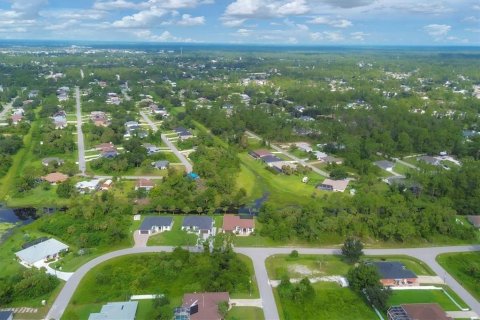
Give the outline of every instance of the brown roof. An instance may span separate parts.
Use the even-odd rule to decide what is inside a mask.
[[[54,183],[63,182],[67,180],[68,179],[68,175],[58,172],[54,172],[42,177],[42,178],[50,183]]]
[[[241,228],[254,228],[254,219],[242,219],[237,215],[230,214],[226,214],[224,215],[223,224],[223,229],[226,231],[234,231],[237,226]]]
[[[256,150],[252,152],[259,157],[263,157],[266,156],[271,155],[273,154],[269,151],[264,149],[258,149],[260,150]]]
[[[222,318],[218,311],[218,304],[223,301],[229,301],[229,296],[228,292],[205,292],[203,293],[193,293],[185,294],[183,298],[183,302],[182,306],[187,308],[192,306],[196,304],[198,305],[198,312],[191,315],[189,320],[221,320]]]
[[[468,216],[467,217],[468,221],[474,225],[475,227],[480,228],[480,215],[470,215]]]
[[[401,305],[409,317],[414,320],[451,320],[451,318],[447,317],[445,312],[438,304],[434,303],[419,303],[417,304],[405,304]]]
[[[155,185],[156,184],[152,181],[148,179],[138,179],[136,185],[138,187],[154,187]]]
[[[104,152],[116,151],[116,148],[114,144],[110,142],[111,143],[104,143],[100,144],[95,147],[96,149],[101,151]]]

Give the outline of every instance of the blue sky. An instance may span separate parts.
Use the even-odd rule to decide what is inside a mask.
[[[171,42],[232,43],[258,44],[349,45],[480,45],[480,0],[268,0],[0,0],[0,39],[46,39],[69,40]]]

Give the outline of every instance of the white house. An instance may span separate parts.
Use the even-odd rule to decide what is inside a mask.
[[[67,251],[69,247],[65,244],[55,239],[49,239],[36,244],[35,244],[20,251],[15,253],[15,254],[20,260],[23,265],[28,266],[32,266],[39,262],[43,261],[57,258],[61,252]]]
[[[100,180],[98,179],[93,179],[95,180],[88,181],[84,181],[78,182],[75,186],[78,192],[83,194],[86,193],[92,192],[98,190],[100,184]]]
[[[139,229],[140,234],[150,234],[167,231],[171,231],[172,230],[173,222],[173,218],[169,217],[146,217],[142,223]]]

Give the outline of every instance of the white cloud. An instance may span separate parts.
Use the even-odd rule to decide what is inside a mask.
[[[430,25],[426,25],[423,29],[431,36],[435,38],[435,40],[439,40],[447,35],[450,30],[451,30],[451,26],[450,25],[440,24],[431,24]]]
[[[302,15],[308,13],[310,10],[306,0],[236,0],[228,5],[221,19],[225,26],[239,26],[247,19],[262,19],[277,18]]]
[[[235,34],[236,36],[245,37],[249,37],[251,35],[252,31],[253,30],[242,28],[240,29],[238,29]]]
[[[125,16],[120,20],[114,21],[112,25],[116,27],[123,28],[134,28],[150,26],[158,22],[160,18],[164,17],[168,12],[168,11],[162,8],[157,7],[153,7],[147,10],[144,10],[129,16]]]
[[[177,24],[183,26],[192,26],[201,25],[205,24],[205,17],[203,16],[193,17],[189,14],[183,14],[181,20],[178,21]]]
[[[145,29],[134,32],[134,34],[138,39],[142,41],[161,42],[192,42],[192,39],[187,38],[187,39],[182,38],[174,36],[168,31],[165,31],[158,35],[152,33],[152,31]]]
[[[137,9],[143,6],[140,4],[128,1],[122,0],[115,0],[113,1],[101,1],[95,2],[93,7],[94,9],[110,11],[111,10],[133,9]]]
[[[353,40],[360,41],[364,41],[365,39],[369,34],[362,32],[352,32],[350,35]]]
[[[314,41],[319,41],[323,40],[331,42],[339,42],[344,40],[344,36],[341,32],[333,31],[325,31],[323,32],[318,32],[310,33],[310,39]]]
[[[465,18],[462,21],[464,22],[477,24],[480,23],[480,18],[475,16],[469,16]]]
[[[307,23],[321,25],[319,24],[328,25],[337,28],[345,28],[349,27],[353,25],[352,22],[346,19],[336,19],[328,17],[320,16],[315,18],[308,21],[307,22]]]

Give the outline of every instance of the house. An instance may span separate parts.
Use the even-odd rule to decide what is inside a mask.
[[[252,216],[244,216],[229,214],[225,214],[223,221],[223,228],[224,232],[230,232],[234,233],[238,235],[247,236],[251,234],[254,230],[254,224],[255,226],[254,220]]]
[[[169,165],[169,161],[165,160],[161,160],[152,163],[153,167],[160,170],[164,170],[168,169]]]
[[[476,228],[480,228],[480,215],[471,215],[467,216],[468,221]]]
[[[144,146],[147,151],[147,153],[148,155],[160,152],[161,150],[160,148],[154,145],[147,143],[146,143],[142,145]]]
[[[100,126],[107,127],[110,123],[108,117],[105,112],[99,111],[93,111],[92,113],[91,111],[90,117],[91,121],[96,125],[94,126]]]
[[[181,229],[186,231],[195,233],[199,234],[200,233],[207,234],[209,235],[213,233],[213,220],[211,217],[203,216],[188,216],[183,219],[183,221]]]
[[[138,305],[138,301],[128,301],[126,302],[111,302],[103,306],[99,313],[90,313],[88,320],[135,320],[135,316]]]
[[[260,149],[258,150],[250,151],[249,154],[256,159],[262,158],[262,157],[266,156],[270,156],[273,154],[269,151],[264,149]]]
[[[339,180],[325,179],[322,183],[317,185],[316,188],[321,190],[339,192],[344,192],[348,186],[349,182],[350,181],[345,179],[343,180]]]
[[[0,320],[13,320],[13,311],[0,311]]]
[[[393,306],[389,308],[387,312],[387,316],[388,320],[453,320],[452,318],[448,317],[443,309],[436,303],[416,303],[414,304],[403,304],[399,306]]]
[[[395,164],[393,162],[385,160],[382,160],[374,162],[376,166],[377,166],[382,169],[387,171],[392,172]]]
[[[267,155],[262,157],[261,158],[261,159],[264,163],[269,164],[276,162],[279,162],[283,160],[273,155]]]
[[[61,114],[57,114],[52,117],[53,123],[55,127],[55,129],[63,129],[67,127],[67,120],[65,115]]]
[[[106,158],[110,159],[115,157],[118,156],[118,152],[116,148],[113,143],[109,142],[111,143],[103,143],[99,145],[96,146],[95,149],[101,152],[101,156],[104,158]]]
[[[14,114],[11,116],[12,124],[15,125],[16,125],[22,121],[23,117],[23,115],[21,114]]]
[[[323,157],[319,159],[318,160],[328,164],[332,164],[334,163],[339,165],[343,163],[343,161],[342,159],[326,155],[328,156]]]
[[[43,262],[43,261],[57,258],[61,252],[67,251],[69,247],[65,244],[55,239],[47,239],[47,240],[37,243],[22,250],[15,253],[15,254],[21,261],[21,263],[27,266],[32,266],[39,262]]]
[[[59,166],[64,164],[64,160],[56,157],[49,157],[41,160],[42,164],[43,165],[48,167],[51,163],[52,164],[55,166]]]
[[[285,161],[279,160],[281,161],[272,162],[268,163],[268,166],[272,168],[277,171],[277,172],[282,173],[286,167],[293,169],[291,170],[296,170],[297,166],[297,164],[291,161]]]
[[[38,94],[39,94],[39,90],[31,90],[28,95],[28,99],[32,99],[37,98]]]
[[[143,189],[144,190],[149,191],[155,187],[155,183],[152,181],[148,179],[138,179],[135,186],[135,190]]]
[[[298,142],[294,145],[300,150],[307,153],[312,152],[313,150],[310,144],[306,142]]]
[[[371,262],[377,269],[380,275],[382,285],[387,286],[407,286],[418,285],[418,279],[415,273],[406,268],[405,265],[399,262],[380,261],[378,262]]]
[[[98,190],[100,184],[100,180],[98,179],[93,179],[95,180],[88,181],[84,181],[78,182],[75,186],[78,192],[82,194],[89,193]]]
[[[61,183],[67,180],[68,179],[68,175],[58,172],[52,172],[54,173],[46,174],[48,175],[42,177],[42,179],[54,185],[58,183]]]
[[[159,232],[167,231],[171,231],[172,230],[173,222],[173,218],[169,217],[146,217],[142,223],[139,229],[139,233],[142,234],[151,234]]]
[[[194,137],[192,133],[188,130],[182,127],[178,127],[174,129],[178,136],[180,140],[186,140]]]
[[[431,165],[436,166],[440,165],[440,160],[437,159],[437,158],[430,156],[419,156],[421,157],[417,157],[417,161],[421,161]]]
[[[223,320],[223,316],[219,314],[218,307],[219,303],[224,302],[229,303],[230,299],[228,292],[204,292],[202,293],[189,293],[184,295],[181,309],[176,307],[175,312],[174,319],[204,320]],[[185,316],[182,319],[181,315]]]
[[[109,191],[113,185],[113,181],[111,179],[107,179],[107,180],[102,183],[101,182],[100,189],[102,191]]]

